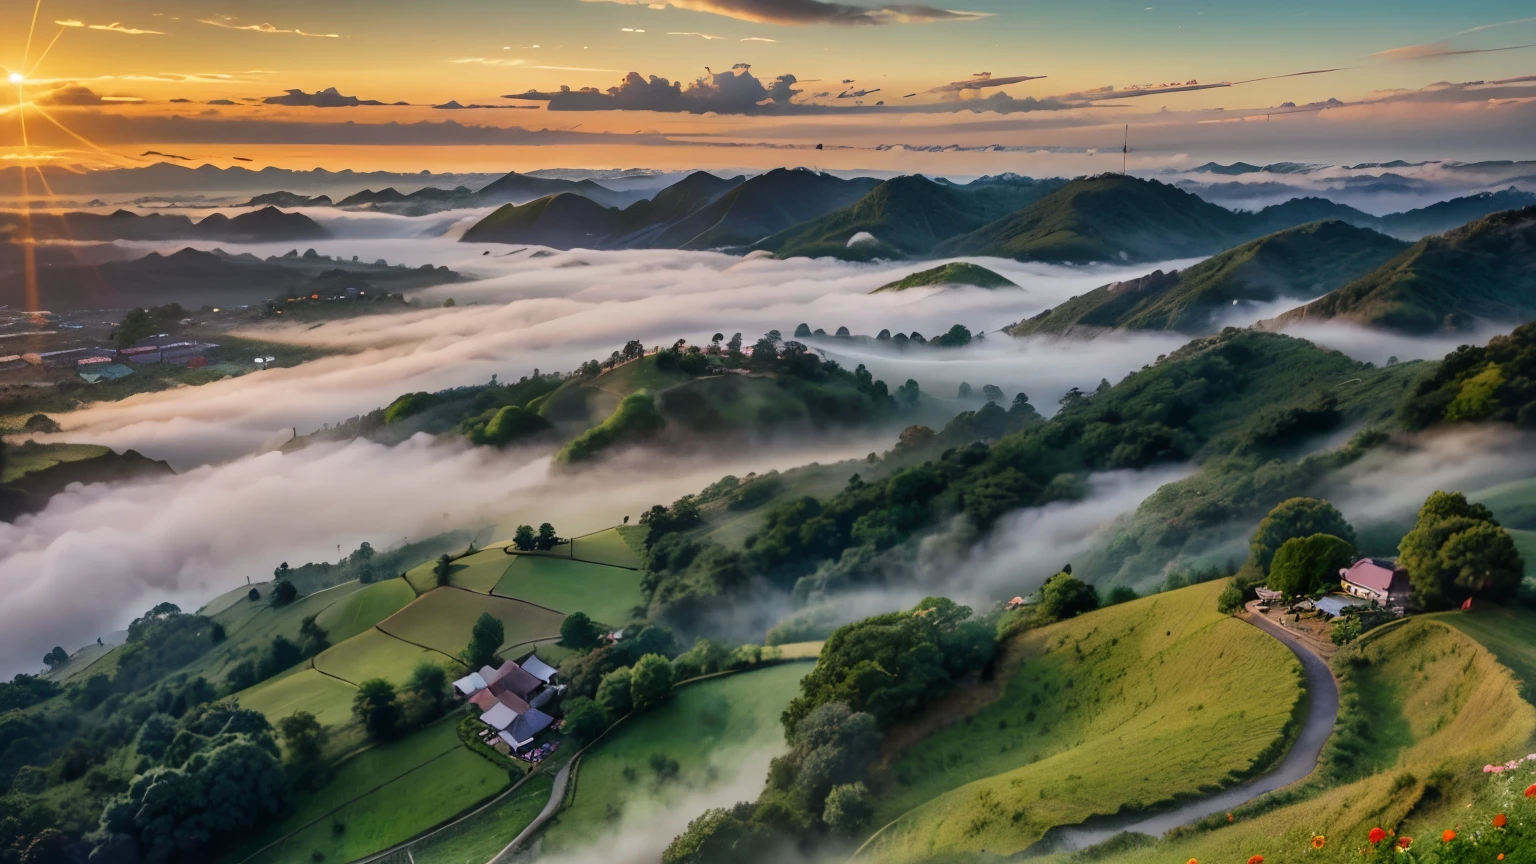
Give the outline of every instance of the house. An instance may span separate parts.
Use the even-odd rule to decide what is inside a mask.
[[[512,693],[508,692],[503,693],[494,697],[499,703],[508,707],[518,714],[521,715],[531,710],[531,705],[526,701]]]
[[[496,696],[488,690],[482,689],[470,697],[467,701],[479,709],[483,712],[489,711],[495,706],[500,703]]]
[[[534,654],[522,661],[521,665],[522,669],[537,678],[545,684],[551,684],[559,672],[544,662]]]
[[[1283,601],[1284,597],[1282,592],[1276,591],[1263,586],[1260,586],[1255,589],[1257,598],[1263,603],[1270,604]]]
[[[481,714],[480,718],[482,722],[499,732],[508,729],[521,716],[511,708],[499,702],[490,709]]]
[[[75,348],[48,352],[21,354],[22,359],[28,363],[40,366],[48,370],[77,369],[80,360],[98,357],[113,358],[117,352],[106,348]]]
[[[486,689],[487,685],[480,673],[474,671],[468,675],[454,681],[453,686],[456,694],[466,698]]]
[[[489,682],[491,692],[499,697],[503,693],[510,692],[525,700],[540,688],[544,686],[544,682],[525,670],[514,661],[507,661],[498,670],[494,670],[494,679]]]
[[[500,730],[502,739],[507,742],[514,751],[519,750],[531,743],[536,735],[548,728],[554,722],[553,717],[536,709],[532,709],[517,718],[508,729]]]
[[[1402,608],[1408,605],[1411,593],[1411,586],[1408,572],[1393,562],[1362,557],[1348,568],[1340,569],[1341,585],[1344,592],[1355,597],[1374,601],[1384,606]]]

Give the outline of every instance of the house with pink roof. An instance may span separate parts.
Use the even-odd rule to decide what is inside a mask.
[[[1408,572],[1393,562],[1362,557],[1349,567],[1340,570],[1341,586],[1344,592],[1353,596],[1374,601],[1385,607],[1405,608],[1409,603],[1411,596],[1411,586]]]

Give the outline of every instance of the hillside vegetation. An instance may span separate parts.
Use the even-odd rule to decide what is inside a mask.
[[[991,289],[1018,286],[1010,280],[986,268],[966,262],[954,262],[931,269],[914,273],[876,289],[873,293],[906,291],[913,288],[948,285],[958,285]]]
[[[1481,321],[1523,323],[1536,317],[1536,206],[1498,213],[1442,235],[1427,237],[1376,269],[1312,303],[1277,317],[1269,326],[1281,327],[1294,323],[1335,320],[1413,334],[1471,330]]]
[[[1401,252],[1407,244],[1369,230],[1329,220],[1287,229],[1236,247],[1181,271],[1156,271],[1149,275],[1103,286],[1009,328],[1015,337],[1039,334],[1088,335],[1105,330],[1134,329],[1171,330],[1193,334],[1210,333],[1219,326],[1220,316],[1239,306],[1273,302],[1281,299],[1312,300],[1354,280]]]
[[[1078,823],[1093,815],[1147,808],[1228,785],[1263,768],[1284,753],[1294,712],[1302,697],[1300,666],[1288,649],[1258,629],[1214,610],[1221,584],[1212,583],[1131,602],[1022,634],[1008,648],[1006,688],[996,702],[910,745],[891,762],[888,782],[881,786],[874,825],[886,825],[858,860],[889,862],[959,860],[967,853],[1018,854],[1040,839],[1051,826]]]

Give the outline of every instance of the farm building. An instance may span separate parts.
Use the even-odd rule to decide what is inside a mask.
[[[532,741],[535,736],[554,723],[555,719],[540,709],[550,704],[562,688],[554,683],[559,672],[535,656],[531,655],[521,663],[508,661],[495,668],[486,666],[453,682],[454,691],[480,712],[480,720],[489,727],[488,740],[493,744],[498,737],[513,753],[520,754]]]
[[[96,358],[113,358],[117,355],[114,350],[106,348],[76,348],[47,352],[31,353],[20,355],[25,362],[51,370],[75,370],[81,360]]]
[[[141,364],[170,363],[187,363],[206,354],[209,350],[219,347],[215,344],[191,340],[153,341],[153,337],[121,352],[122,356],[130,362]],[[205,357],[202,365],[206,365]]]
[[[1408,604],[1411,593],[1411,586],[1408,572],[1393,562],[1362,557],[1348,568],[1340,569],[1341,585],[1345,593],[1362,599],[1374,601],[1386,607],[1405,608]]]

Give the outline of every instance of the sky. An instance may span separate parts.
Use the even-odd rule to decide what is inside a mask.
[[[1491,159],[1528,157],[1536,93],[1536,75],[1536,8],[1513,0],[1245,3],[1210,0],[955,1],[955,6],[809,0],[477,0],[342,2],[335,0],[134,0],[0,0],[0,80],[12,78],[0,115],[0,164],[135,165],[168,153],[211,164],[411,170],[500,170],[510,167],[769,167],[786,163],[963,173],[1010,165],[1027,173],[1052,173],[1052,163],[1082,164],[1094,151],[1117,152],[1128,133],[1140,168],[1174,167],[1187,160]],[[495,108],[435,109],[448,103]]]

